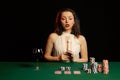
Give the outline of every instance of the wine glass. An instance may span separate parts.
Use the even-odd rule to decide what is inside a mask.
[[[33,56],[36,61],[36,65],[35,70],[40,70],[39,65],[40,64],[38,64],[40,59],[42,59],[43,53],[43,52],[42,48],[38,49],[40,48],[33,48],[33,52],[32,50],[33,54]]]

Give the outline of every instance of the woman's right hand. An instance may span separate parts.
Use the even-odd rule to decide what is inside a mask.
[[[65,61],[69,60],[69,55],[68,57],[67,52],[65,52],[61,54],[61,60]]]

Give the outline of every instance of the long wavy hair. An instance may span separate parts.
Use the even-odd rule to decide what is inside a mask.
[[[60,20],[61,18],[62,11],[63,12],[67,11],[72,13],[74,17],[75,22],[72,28],[71,34],[74,34],[77,38],[80,34],[80,23],[78,18],[75,12],[76,11],[71,10],[73,9],[68,8],[64,8],[60,10],[57,14],[55,22],[55,28],[54,32],[58,34],[59,35],[61,35],[64,30]]]

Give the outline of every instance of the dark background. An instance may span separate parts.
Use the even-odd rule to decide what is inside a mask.
[[[1,5],[2,9],[1,11],[4,15],[0,15],[0,61],[34,61],[32,55],[32,49],[36,47],[37,48],[41,48],[45,49],[45,46],[48,35],[53,31],[54,27],[54,23],[57,11],[62,8],[69,7],[67,8],[72,8],[77,14],[80,20],[81,32],[86,38],[88,46],[88,51],[89,57],[95,57],[97,62],[98,61],[102,61],[103,59],[107,59],[110,61],[120,61],[118,53],[119,54],[120,53],[119,48],[118,41],[119,43],[118,36],[118,30],[114,23],[113,22],[115,18],[115,14],[114,13],[116,8],[114,7],[113,6],[113,2],[98,1],[70,0],[45,0],[41,2],[29,2],[14,2],[16,3],[8,2],[3,2],[3,5]]]

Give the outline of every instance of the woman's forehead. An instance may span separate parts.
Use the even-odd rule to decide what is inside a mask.
[[[73,13],[69,11],[66,11],[62,12],[61,16],[73,16]]]

